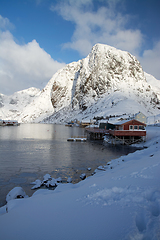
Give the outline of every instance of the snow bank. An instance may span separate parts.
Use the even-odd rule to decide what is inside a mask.
[[[32,197],[28,198],[12,200],[8,202],[8,213],[5,213],[5,207],[0,209],[0,224],[1,228],[0,232],[1,238],[6,240],[13,239],[40,239],[54,239],[58,240],[70,239],[83,240],[81,239],[93,240],[110,239],[114,240],[121,239],[149,239],[156,240],[160,239],[160,157],[160,132],[160,128],[156,128],[152,127],[149,132],[148,141],[145,145],[149,147],[121,157],[108,163],[104,171],[98,169],[96,174],[77,184],[60,184],[54,191],[44,190],[41,189],[34,193]],[[155,134],[155,129],[157,133],[156,138],[152,138]]]

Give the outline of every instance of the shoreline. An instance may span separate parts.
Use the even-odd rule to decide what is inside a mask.
[[[53,191],[40,189],[35,192],[32,197],[21,199],[12,200],[8,202],[8,213],[3,212],[6,207],[0,208],[0,224],[2,228],[1,233],[2,238],[7,240],[23,237],[24,240],[33,239],[54,239],[58,240],[67,239],[74,239],[76,235],[77,240],[85,239],[100,240],[108,238],[113,240],[120,239],[140,239],[144,238],[156,240],[160,237],[160,189],[159,185],[160,177],[159,173],[160,169],[160,162],[159,158],[160,152],[160,137],[155,135],[146,144],[147,148],[110,161],[110,165],[106,166],[106,171],[98,170],[98,173],[76,184],[61,184]],[[6,231],[9,227],[10,231]]]
[[[135,144],[128,146],[118,144],[115,146],[108,143],[106,143],[102,140],[90,140],[91,145],[92,144],[99,145],[102,150],[106,147],[112,148],[116,147],[117,148],[127,148],[134,149],[133,153],[136,151],[142,150],[146,148],[148,148],[149,140],[151,140],[153,137],[151,133],[151,137],[149,133],[149,135],[146,142],[138,143],[140,144]],[[112,161],[116,160],[116,158],[108,161],[106,164],[97,166],[95,169],[92,169],[88,171],[88,168],[90,168],[90,166],[86,166],[85,170],[81,171],[75,170],[77,174],[76,178],[72,179],[72,184],[77,184],[82,181],[84,181],[84,179],[82,180],[80,176],[81,174],[85,174],[86,176],[86,178],[91,177],[97,173],[97,171],[101,170],[105,170],[110,163],[110,161]],[[59,175],[57,176],[62,178],[62,182],[57,184],[57,186],[53,188],[54,187],[50,187],[42,186],[39,188],[32,190],[31,187],[32,187],[31,182],[27,183],[29,184],[25,186],[27,187],[23,187],[22,184],[17,184],[11,189],[10,190],[14,189],[13,188],[18,186],[23,188],[28,196],[31,197],[33,196],[35,192],[41,189],[54,190],[61,184],[68,184],[67,181],[67,177],[64,178],[64,177],[59,174]],[[0,208],[6,205],[7,203],[4,198],[4,200],[2,204],[1,204]],[[155,126],[151,126],[148,128],[151,128],[153,130]],[[127,154],[128,156],[128,154],[132,153],[132,151],[128,153]],[[41,176],[41,181],[43,177],[44,176]],[[119,157],[127,156],[123,155]],[[47,173],[52,175],[51,173],[47,172]],[[35,172],[34,174],[36,175],[37,173]],[[45,175],[46,173],[42,174]],[[5,197],[6,199],[6,194]],[[69,175],[68,177],[70,177]],[[157,129],[157,126],[156,127]],[[99,167],[99,170],[98,169]],[[27,175],[27,172],[26,173]]]
[[[120,158],[122,158],[126,156],[128,156],[128,154],[132,154],[132,153],[146,149],[150,147],[150,142],[152,142],[154,138],[158,138],[158,136],[154,136],[149,134],[149,136],[146,141],[141,143],[135,144],[133,144],[129,146],[120,144],[114,145],[107,143],[102,140],[90,140],[90,143],[93,144],[98,145],[102,147],[101,149],[103,150],[103,148],[108,147],[108,146],[112,148],[116,147],[121,148],[127,148],[134,149],[134,151],[132,152],[130,152],[117,158],[109,160],[106,164],[97,166],[97,168],[93,169],[89,169],[91,168],[86,166],[86,167],[84,171],[80,171],[78,176],[70,183],[67,182],[67,178],[61,178],[63,176],[58,176],[62,179],[63,180],[59,182],[56,187],[47,187],[44,185],[38,188],[33,190],[31,189],[32,183],[30,182],[28,186],[30,189],[30,193],[29,195],[26,191],[26,194],[29,198],[33,196],[38,190],[44,190],[55,191],[56,188],[63,184],[65,185],[67,184],[71,184],[75,185],[80,183],[80,182],[85,180],[89,178],[94,176],[97,172],[106,171],[109,165],[110,167],[111,163],[114,165],[114,161],[115,161]],[[85,175],[86,173],[86,177],[85,179],[81,179],[80,175],[84,173]],[[7,203],[6,201],[0,208],[5,206]],[[153,129],[154,129],[154,127],[158,128],[156,127],[158,126],[154,126],[149,126]],[[16,186],[20,187],[21,183]],[[36,174],[36,173],[37,172],[33,173]],[[160,130],[160,127],[158,127],[159,128]],[[111,168],[112,170],[112,165]],[[77,172],[78,174],[78,169]],[[46,173],[49,174],[51,173]]]
[[[72,179],[72,184],[77,184],[82,181],[83,181],[88,178],[91,177],[97,173],[97,171],[102,171],[107,167],[109,162],[112,160],[116,160],[116,158],[108,161],[104,164],[99,166],[97,161],[97,167],[93,169],[90,169],[90,165],[86,165],[84,170],[75,170],[77,176],[76,177]],[[33,190],[31,189],[33,185],[32,186],[31,182],[26,183],[24,187],[23,184],[19,183],[20,184],[14,184],[14,186],[10,191],[15,187],[22,187],[28,197],[32,197],[36,191],[41,190],[49,190],[53,191],[62,184],[68,184],[67,181],[67,177],[65,177],[60,174],[59,173],[58,177],[62,178],[62,182],[58,183],[56,187],[47,187],[44,185],[38,188]],[[132,146],[126,146],[118,144],[116,146],[108,144],[107,144],[102,140],[92,140],[91,139],[90,144],[98,146],[103,152],[104,148],[115,149],[123,148],[130,149],[128,154],[123,155],[119,157],[121,157],[125,156],[129,154],[138,150],[142,150],[143,148],[144,147]],[[37,175],[38,178],[37,172],[33,173],[29,173],[25,172],[21,174],[24,175]],[[3,202],[0,207],[0,208],[5,206],[7,203],[5,200],[7,195],[6,194]],[[43,176],[46,174],[51,174],[52,177],[53,175],[51,171],[51,173],[47,172],[48,173],[43,173],[40,178],[41,182],[43,180]],[[83,179],[81,178],[81,174],[85,174],[87,178]],[[17,183],[18,181],[18,176],[16,173],[15,178],[13,175],[13,178],[17,179]],[[33,180],[34,182],[37,178],[34,178]],[[7,194],[10,192],[8,190],[8,192]]]

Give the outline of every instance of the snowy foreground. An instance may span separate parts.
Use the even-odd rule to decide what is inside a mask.
[[[18,239],[37,240],[51,239],[60,240],[70,239],[79,240],[85,239],[88,240],[115,240],[133,239],[160,240],[160,127],[150,127],[148,130],[148,139],[145,144],[148,148],[136,152],[112,161],[105,168],[106,171],[98,170],[96,174],[77,184],[60,184],[54,191],[44,190],[38,190],[32,197],[21,199],[12,200],[8,202],[8,213],[5,212],[5,207],[0,208],[0,239],[11,240]]]

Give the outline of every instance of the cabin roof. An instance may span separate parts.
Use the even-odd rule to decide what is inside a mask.
[[[115,125],[117,126],[124,125],[132,124],[137,125],[141,125],[146,126],[146,124],[134,119],[130,119],[132,120],[126,120],[120,121],[114,124]]]

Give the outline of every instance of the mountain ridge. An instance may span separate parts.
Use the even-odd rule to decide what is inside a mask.
[[[156,115],[160,113],[160,81],[157,80],[152,76],[144,72],[140,64],[136,58],[129,53],[103,44],[96,44],[86,58],[82,59],[77,62],[73,62],[67,65],[55,73],[46,86],[42,91],[38,90],[32,99],[17,116],[15,112],[14,118],[21,122],[56,122],[58,123],[67,121],[73,118],[77,118],[81,119],[88,118],[92,118],[96,115],[113,115],[114,112],[119,115],[128,114],[133,114],[141,110],[146,116]],[[5,113],[5,108],[0,94],[0,118],[3,118],[2,109]],[[9,113],[6,117],[9,118]]]

